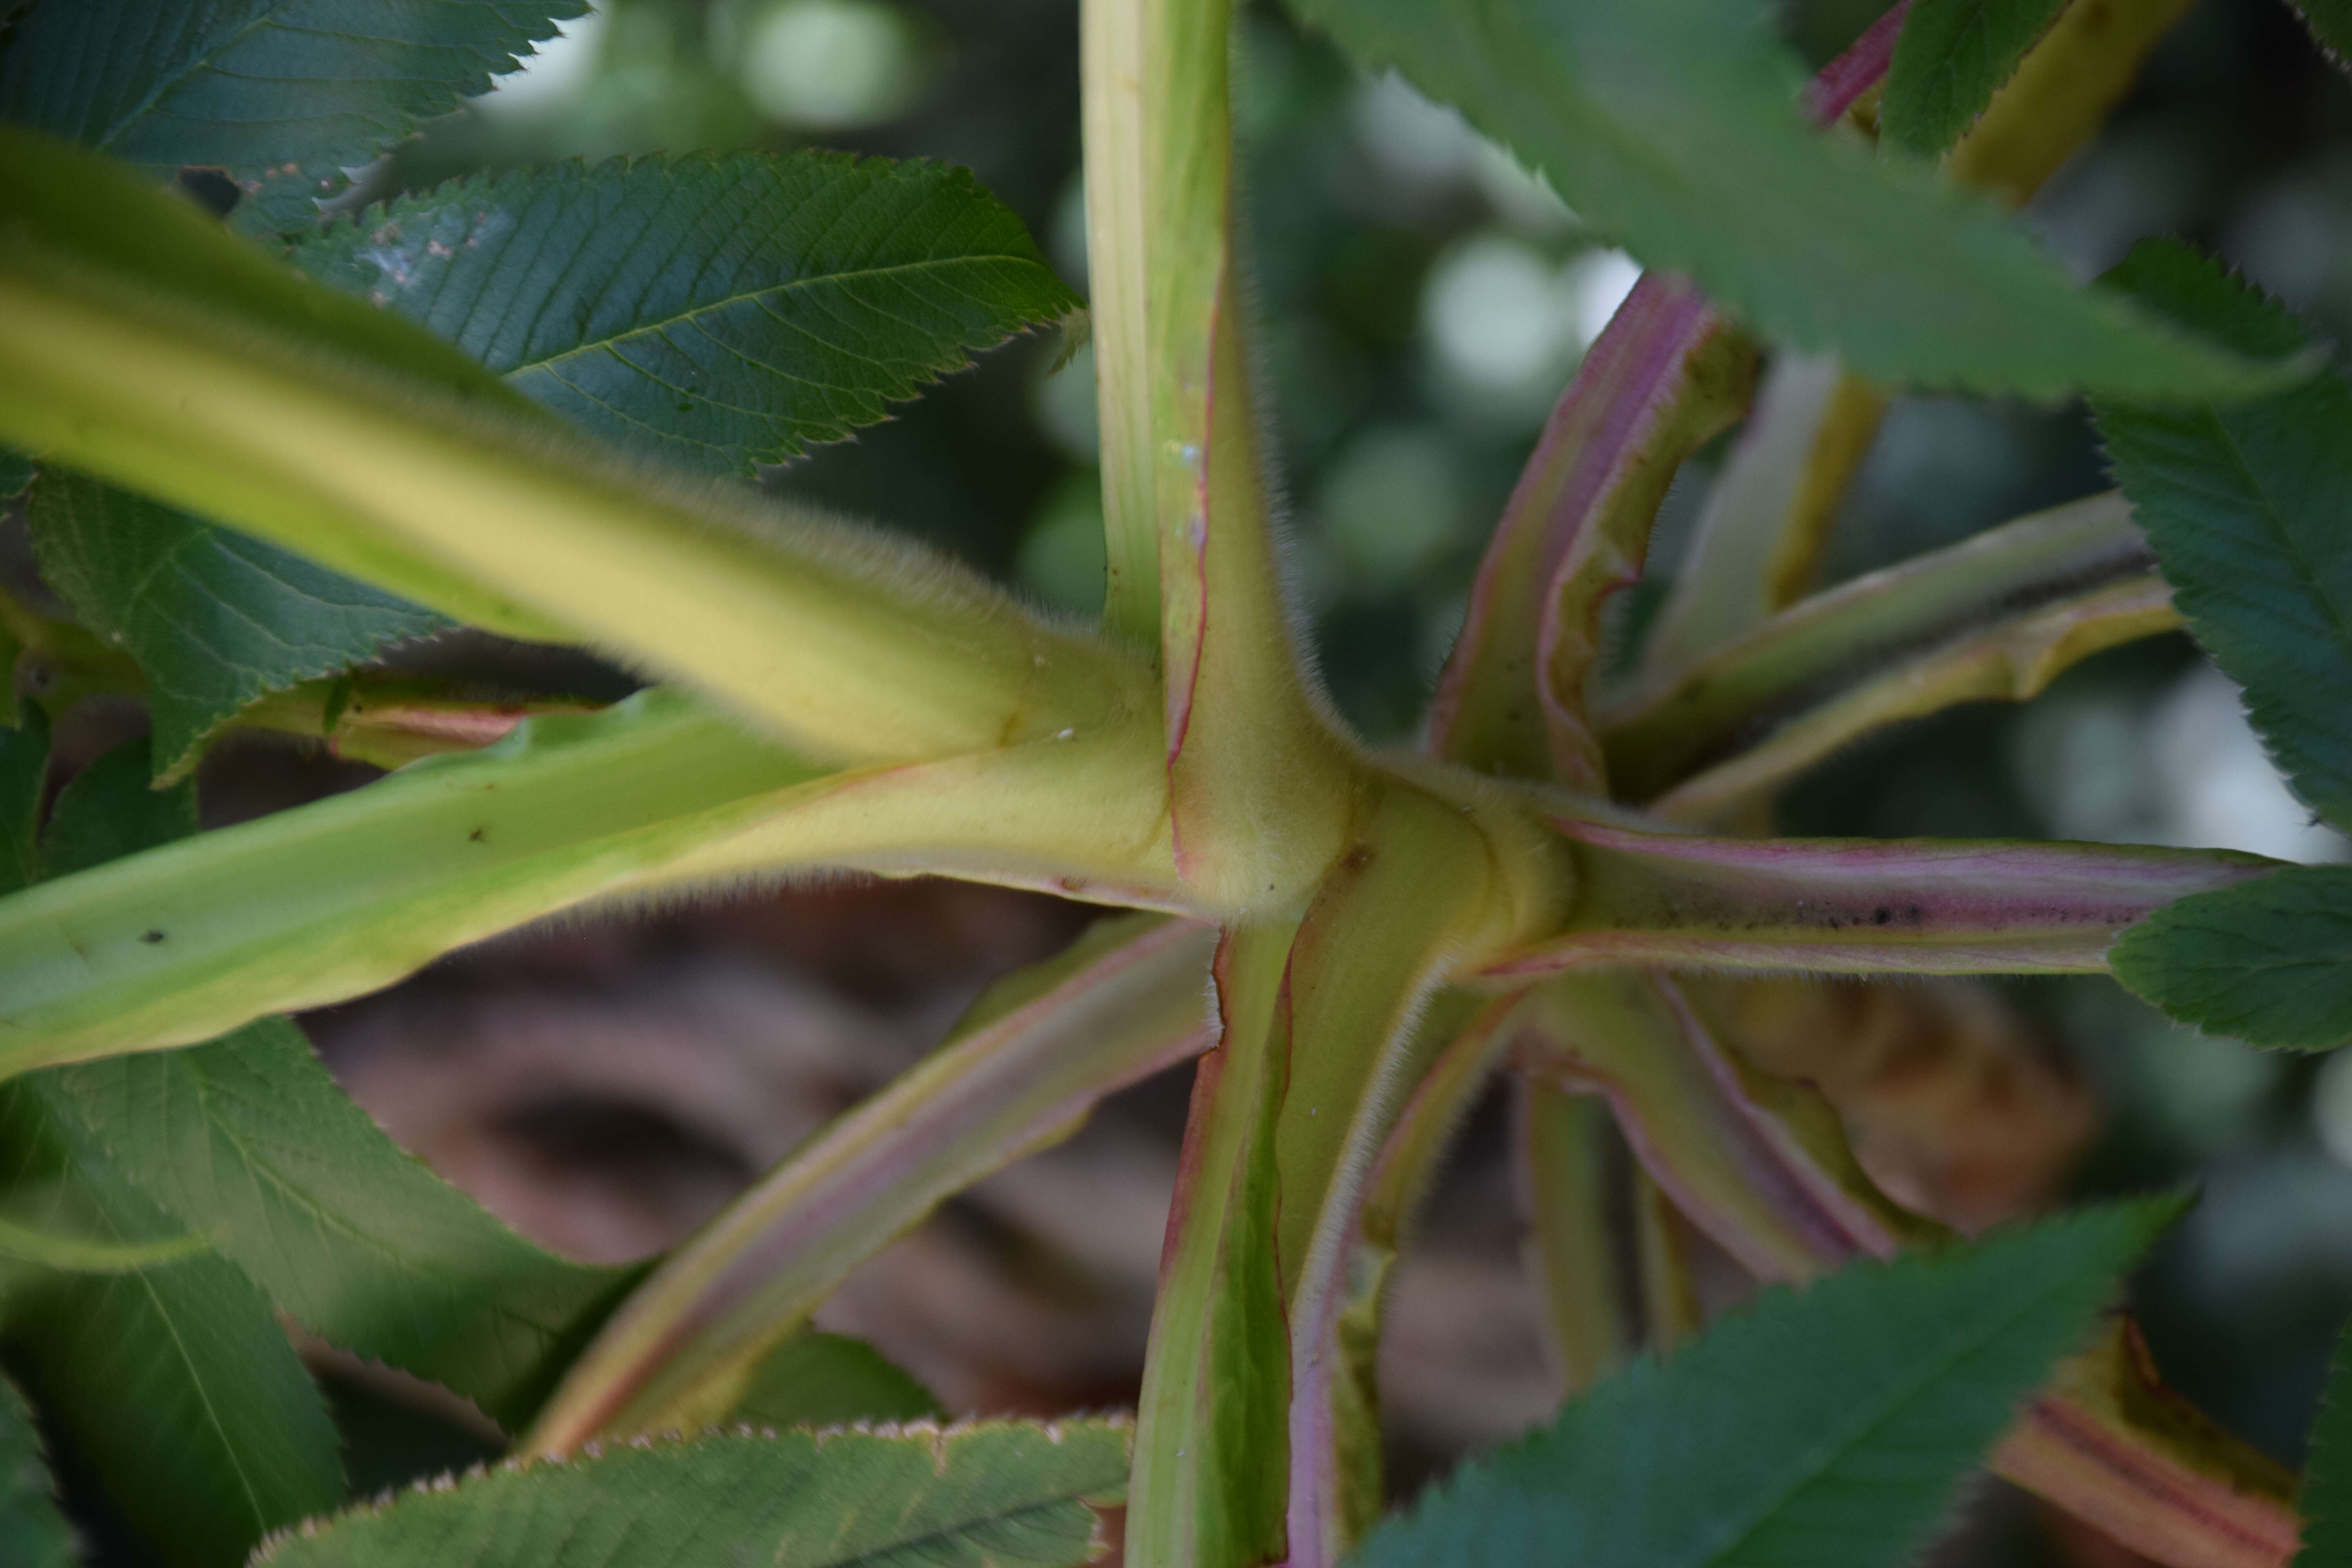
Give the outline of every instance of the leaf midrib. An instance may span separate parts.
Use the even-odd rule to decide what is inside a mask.
[[[758,302],[802,289],[1001,261],[1039,271],[1044,266],[1033,258],[1006,254],[989,253],[900,263],[824,273],[734,293],[613,334],[583,342],[552,354],[520,361],[500,374],[507,376],[559,364],[571,359],[670,330],[680,323],[700,325],[698,317],[740,304]]]

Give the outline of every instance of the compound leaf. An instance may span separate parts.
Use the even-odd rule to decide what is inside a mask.
[[[755,1563],[791,1568],[924,1563],[948,1568],[1053,1568],[1091,1561],[1098,1547],[1089,1502],[1114,1501],[1125,1489],[1127,1433],[1123,1424],[1076,1420],[1051,1426],[1001,1422],[877,1432],[709,1436],[685,1442],[624,1447],[567,1462],[516,1462],[341,1516],[268,1543],[255,1562],[284,1568],[404,1568],[427,1561],[446,1568],[730,1568]]]
[[[1708,296],[1765,333],[1807,351],[1835,350],[1853,371],[1875,379],[2051,396],[2082,384],[2145,394],[2232,391],[2255,383],[2247,361],[2192,340],[2120,300],[2073,288],[2057,264],[2004,226],[1990,204],[1937,184],[1914,162],[1883,162],[1849,140],[1809,132],[1796,111],[1795,75],[1754,0],[1655,0],[1630,5],[1496,0],[1466,10],[1411,0],[1294,0],[1294,7],[1371,66],[1391,66],[1541,170],[1578,212],[1654,268],[1688,274]]]
[[[1881,137],[1906,151],[1931,158],[1948,150],[1985,110],[1995,92],[2015,71],[2025,52],[2047,30],[2066,0],[1914,0],[1903,24],[1887,78],[1880,114]]]
[[[1541,1561],[1675,1564],[1709,1568],[1833,1561],[1852,1568],[1903,1564],[1948,1510],[1954,1490],[2058,1359],[2084,1341],[2120,1273],[2178,1211],[2171,1202],[2081,1210],[1938,1256],[1906,1255],[1889,1264],[1856,1263],[1800,1293],[1776,1289],[1663,1362],[1645,1360],[1569,1405],[1550,1426],[1461,1469],[1408,1516],[1372,1534],[1356,1561],[1364,1568],[1471,1568]]]
[[[0,1377],[0,1560],[23,1568],[73,1568],[78,1560],[70,1530],[57,1507],[53,1487],[32,1413],[16,1385]]]
[[[885,417],[887,407],[1022,329],[1066,314],[1079,306],[1013,214],[958,167],[810,153],[742,153],[515,171],[466,180],[396,200],[295,247],[292,258],[315,274],[420,322],[583,428],[706,468],[744,473]]]
[[[247,226],[288,229],[317,217],[317,202],[350,187],[346,167],[365,163],[419,120],[451,110],[555,32],[557,21],[583,15],[587,0],[224,0],[202,5],[158,5],[152,0],[70,0],[34,5],[0,61],[0,117],[70,139],[163,174],[186,164],[223,168],[244,192],[236,216]]]
[[[2098,426],[2118,481],[2154,548],[2193,636],[2244,690],[2250,715],[2303,799],[2340,825],[2352,825],[2352,728],[2344,724],[2342,694],[2352,688],[2352,533],[2342,525],[2352,510],[2352,385],[2330,373],[2294,389],[2244,402],[2157,406],[2105,398],[2094,404]],[[2111,276],[2123,286],[2199,329],[2252,352],[2275,353],[2299,346],[2303,334],[2285,312],[2178,242],[2144,242]]]
[[[166,782],[187,772],[209,735],[250,703],[271,692],[369,660],[387,643],[429,634],[451,624],[439,616],[270,544],[80,475],[58,470],[41,477],[28,507],[36,551],[45,576],[89,628],[127,648],[146,676],[157,774]]]
[[[2161,910],[2126,934],[2111,956],[2112,968],[2126,986],[2178,1020],[2259,1046],[2326,1050],[2352,1040],[2352,868],[2305,867],[2184,900]]]

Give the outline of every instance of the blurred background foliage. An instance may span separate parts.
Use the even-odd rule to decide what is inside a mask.
[[[1479,550],[1550,403],[1637,273],[1536,180],[1395,79],[1365,79],[1272,5],[1253,5],[1239,55],[1250,261],[1290,526],[1290,568],[1335,699],[1370,740],[1409,738],[1456,625]],[[814,144],[966,163],[1023,216],[1074,283],[1085,284],[1075,0],[607,0],[514,78],[399,151],[364,187],[377,196],[492,165],[709,148]],[[2172,1027],[2103,980],[2017,983],[2010,996],[2089,1080],[2105,1112],[2076,1192],[2201,1182],[2205,1200],[2143,1281],[2142,1312],[2168,1376],[2232,1427],[2291,1460],[2315,1395],[2326,1339],[2352,1300],[2352,1052],[2317,1061],[2261,1053]],[[2241,716],[2234,689],[2176,636],[2116,650],[2078,668],[2030,708],[1977,705],[1903,730],[1818,770],[1782,802],[1781,827],[1801,833],[2039,836],[2232,847],[2312,861],[2347,854],[2288,796]],[[2102,138],[2051,185],[2022,220],[2087,279],[2147,234],[2175,233],[2212,249],[2340,338],[2352,327],[2352,86],[2323,62],[2284,8],[2258,0],[2200,0]],[[1091,358],[1037,337],[1011,343],[879,426],[761,477],[769,488],[919,534],[1071,613],[1092,613],[1102,576]],[[2083,410],[1920,395],[1897,401],[1838,522],[1829,580],[1876,567],[2105,485]],[[1826,60],[1875,16],[1873,0],[1790,0],[1781,20],[1807,62]],[[1670,571],[1723,444],[1688,468],[1669,498],[1653,563]],[[366,1078],[368,1016],[313,1023],[344,1073]],[[515,958],[512,945],[442,967],[444,989]],[[743,940],[744,921],[703,916],[675,944]],[[1117,1356],[1079,1381],[1100,1399],[1121,1397]],[[1157,1220],[1139,1213],[1139,1267],[1148,1274]],[[1499,1178],[1465,1188],[1490,1206],[1509,1203]],[[1143,1118],[1166,1132],[1181,1088]],[[1473,1124],[1472,1143],[1501,1142],[1493,1115]],[[1431,1458],[1477,1432],[1430,1435]],[[1039,946],[1068,928],[1041,917]]]

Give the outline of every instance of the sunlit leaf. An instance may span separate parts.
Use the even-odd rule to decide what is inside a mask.
[[[1356,1561],[1367,1568],[1470,1568],[1544,1561],[1705,1565],[1715,1568],[1833,1560],[1851,1568],[1896,1567],[1910,1559],[1950,1506],[1956,1489],[2058,1358],[2083,1342],[2122,1272],[2179,1209],[2158,1202],[2080,1211],[1941,1255],[1853,1265],[1799,1293],[1775,1289],[1663,1362],[1646,1360],[1569,1405],[1550,1427],[1455,1472],[1406,1517],[1373,1534]]]
[[[2340,824],[2352,825],[2352,729],[2343,722],[2342,693],[2352,684],[2352,532],[2343,526],[2352,509],[2352,386],[2330,372],[2294,390],[2251,401],[2160,406],[2102,398],[2093,405],[2110,462],[2137,521],[2153,543],[2193,636],[2245,692],[2250,715],[2303,799]],[[2252,352],[2276,353],[2299,346],[2304,333],[2285,312],[2179,243],[2151,241],[2139,246],[2113,276],[2117,282],[2197,328]]]
[[[2049,26],[2067,0],[1912,0],[1888,75],[1879,116],[1882,137],[1907,152],[1929,157],[1947,152],[1978,117],[2031,46]]]
[[[2217,1035],[2236,1037],[2259,1046],[2312,1050],[2329,1049],[2352,1040],[2352,868],[2297,866],[2253,881],[2189,898],[2155,913],[2119,941],[2111,963],[2119,980],[2173,1017]]]
[[[514,1463],[409,1493],[274,1539],[256,1559],[278,1568],[414,1568],[423,1561],[453,1568],[851,1568],[934,1563],[943,1568],[1055,1568],[1090,1561],[1099,1547],[1091,1503],[1115,1502],[1125,1485],[1127,1434],[1124,1425],[1082,1419],[1044,1426],[1000,1421],[892,1432],[707,1436],[690,1441],[622,1447],[563,1463]]]
[[[349,188],[347,168],[365,163],[419,121],[451,110],[556,32],[556,22],[585,13],[587,0],[416,0],[392,7],[368,0],[226,0],[207,5],[156,5],[149,0],[74,0],[32,7],[0,62],[0,118],[67,137],[163,175],[183,165],[221,166],[245,191],[238,216],[250,226],[291,227],[317,216],[317,201]]]
[[[16,1385],[0,1377],[0,1560],[21,1568],[73,1568],[79,1560],[72,1531],[58,1510],[42,1445],[30,1410]]]
[[[186,772],[207,738],[244,707],[265,694],[371,659],[383,645],[444,628],[447,620],[269,544],[85,477],[61,470],[42,477],[27,508],[35,546],[46,580],[66,599],[84,626],[129,649],[146,676],[158,772],[167,781]]]
[[[2120,300],[2073,288],[2060,266],[2001,224],[1990,205],[1935,184],[1916,163],[1881,162],[1850,141],[1807,132],[1796,112],[1794,74],[1753,0],[1659,0],[1627,5],[1507,0],[1468,12],[1407,0],[1297,0],[1296,8],[1371,67],[1391,67],[1542,171],[1578,213],[1654,268],[1688,274],[1709,297],[1764,333],[1810,351],[1835,350],[1855,371],[1878,379],[2049,396],[2083,385],[2149,393],[2227,392],[2259,385],[2263,374],[2236,354],[2196,342]]]
[[[702,468],[744,473],[885,417],[887,406],[1017,331],[1078,308],[1015,216],[958,167],[814,153],[744,153],[506,172],[463,180],[370,209],[296,246],[290,258],[309,271],[419,322],[583,428]]]

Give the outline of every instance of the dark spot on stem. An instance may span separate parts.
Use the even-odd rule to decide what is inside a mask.
[[[487,826],[478,826],[468,834],[468,842],[481,843],[486,841]]]
[[[1893,911],[1889,907],[1881,905],[1875,909],[1873,919],[1875,925],[1884,926],[1889,924],[1893,917]]]
[[[140,939],[142,942],[152,944],[160,943],[166,940],[166,933],[161,930],[151,929],[143,932]]]

